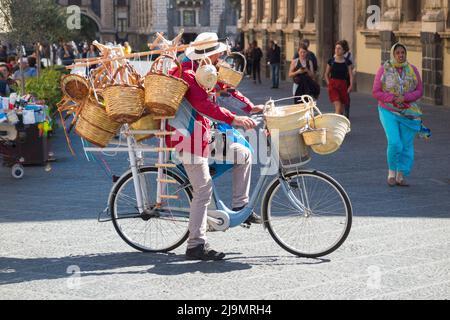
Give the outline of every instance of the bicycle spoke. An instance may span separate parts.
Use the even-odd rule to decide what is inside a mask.
[[[173,211],[164,212],[152,211],[156,207],[151,203],[156,199],[157,169],[153,168],[142,168],[139,175],[141,188],[147,194],[143,197],[148,202],[144,204],[145,212],[134,219],[120,219],[123,215],[135,211],[137,215],[137,204],[133,180],[131,176],[122,183],[117,189],[112,210],[113,222],[117,230],[123,239],[129,244],[137,249],[144,251],[159,252],[164,252],[181,244],[187,238],[189,213]],[[190,195],[185,187],[176,184],[170,185],[166,184],[163,189],[165,195],[177,195],[180,199],[174,202],[169,201],[163,205],[166,207],[170,204],[176,208],[190,208]],[[167,174],[165,175],[173,181],[174,178]]]
[[[348,234],[350,226],[351,213],[346,201],[347,196],[331,179],[315,173],[300,173],[292,173],[288,183],[291,197],[295,197],[301,207],[305,207],[304,212],[300,212],[285,192],[279,183],[273,187],[266,201],[267,208],[263,209],[268,213],[269,231],[276,241],[284,248],[292,253],[304,256],[318,257],[333,251],[342,244]]]

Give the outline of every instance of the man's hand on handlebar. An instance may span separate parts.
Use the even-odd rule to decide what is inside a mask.
[[[263,105],[256,105],[258,106],[254,106],[250,113],[252,114],[256,114],[261,113],[264,111],[264,107],[266,106]]]
[[[247,130],[254,129],[257,125],[254,120],[250,119],[252,118],[238,116],[238,117],[235,118],[232,124],[232,126],[237,127],[242,127],[246,129]]]

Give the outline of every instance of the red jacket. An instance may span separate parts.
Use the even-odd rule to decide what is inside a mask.
[[[208,158],[209,154],[209,150],[208,146],[211,135],[211,121],[206,117],[231,125],[236,116],[235,114],[213,102],[211,97],[215,95],[215,90],[209,95],[203,88],[199,86],[195,79],[195,73],[198,67],[198,63],[189,61],[182,63],[182,79],[188,83],[189,87],[185,97],[192,106],[194,110],[192,110],[193,125],[187,137],[178,132],[175,136],[167,136],[166,143],[169,148],[176,148],[178,152],[182,151],[203,157]],[[230,94],[248,106],[242,110],[250,113],[254,106],[248,99],[239,92],[237,91]],[[178,129],[172,127],[167,124],[166,130],[171,131]],[[178,74],[178,68],[173,68],[170,73],[172,74]],[[219,83],[218,86],[222,90],[225,86]]]

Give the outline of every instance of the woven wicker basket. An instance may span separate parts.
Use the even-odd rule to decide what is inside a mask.
[[[180,63],[172,57],[164,55],[161,56],[154,62],[150,71],[145,78],[144,82],[145,88],[145,107],[147,108],[148,112],[154,115],[165,116],[171,116],[175,115],[180,105],[182,100],[188,89],[188,85],[185,81],[181,79],[182,73],[182,68]],[[177,65],[179,73],[178,78],[170,75],[163,74],[161,68],[163,60],[167,58],[175,61]]]
[[[130,129],[138,131],[143,130],[147,130],[151,131],[160,129],[160,121],[156,120],[154,120],[154,116],[150,115],[145,115],[135,123],[131,124]],[[135,139],[139,142],[148,139],[155,137],[154,136],[153,134],[143,135],[135,135]]]
[[[220,65],[219,70],[218,81],[223,83],[234,88],[238,87],[242,80],[244,76],[244,73],[237,70],[235,70],[228,65],[224,64]],[[230,57],[235,56],[240,56],[243,60],[244,58],[244,69],[242,70],[246,70],[247,62],[245,56],[240,53],[236,52],[230,55]]]
[[[105,88],[102,93],[105,102],[107,115],[113,120],[120,123],[132,123],[138,120],[144,112],[144,90],[141,88],[136,86],[120,85],[112,85]]]
[[[307,146],[312,146],[325,145],[327,141],[327,128],[317,128],[316,122],[314,116],[314,111],[317,111],[321,116],[322,114],[318,108],[312,105],[311,116],[313,121],[308,121],[308,124],[300,132]]]
[[[74,101],[80,103],[84,101],[89,95],[90,87],[87,79],[79,75],[73,74],[62,76],[61,81],[61,89],[65,95]]]
[[[299,167],[308,163],[311,159],[309,155],[309,150],[304,141],[300,133],[300,129],[307,125],[310,114],[310,106],[304,104],[294,105],[283,107],[275,107],[275,101],[271,101],[266,105],[266,109],[264,115],[267,128],[270,130],[275,148],[278,150],[281,165],[286,168],[292,168]],[[278,140],[274,138],[278,136]]]
[[[339,150],[346,136],[351,130],[351,124],[349,120],[345,117],[340,115],[334,114],[324,114],[315,117],[315,122],[318,128],[327,128],[327,136],[326,143],[322,145],[316,145],[311,147],[314,152],[320,155],[328,155],[333,153]]]
[[[75,127],[75,133],[93,144],[103,148],[107,146],[110,140],[114,137],[121,126],[121,124],[110,119],[107,115],[105,109],[91,98],[86,100],[82,108],[82,110]]]
[[[301,133],[302,134],[306,145],[311,146],[322,145],[326,144],[327,140],[327,130],[326,128],[314,129],[311,128]]]

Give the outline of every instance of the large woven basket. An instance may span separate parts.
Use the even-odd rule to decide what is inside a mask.
[[[146,76],[144,81],[145,91],[145,106],[148,112],[154,115],[165,116],[171,116],[175,115],[180,105],[182,100],[188,89],[188,85],[185,81],[181,79],[182,73],[182,68],[180,63],[172,57],[164,55],[155,60],[150,71]],[[164,74],[162,69],[163,59],[172,59],[177,65],[179,73],[177,77],[165,74]]]
[[[144,112],[144,90],[138,86],[120,85],[110,85],[103,90],[102,95],[104,99],[108,116],[114,121],[122,123],[132,123],[138,120]]]
[[[110,141],[116,134],[121,126],[121,124],[110,119],[106,113],[105,109],[93,99],[89,98],[83,105],[82,110],[75,127],[75,133],[95,145],[103,148],[107,146]]]
[[[265,113],[264,113],[266,125],[270,132],[272,137],[272,142],[277,149],[282,167],[289,168],[299,167],[308,163],[311,159],[309,155],[309,151],[299,130],[307,125],[311,109],[309,105],[305,104],[293,105],[282,107],[275,107],[275,101],[270,101],[266,106]]]
[[[266,123],[269,130],[273,130],[276,129],[282,132],[286,131],[299,130],[307,124],[310,113],[310,107],[305,104],[292,105],[281,107],[277,107],[273,104],[272,106],[267,106],[264,115]]]
[[[320,155],[328,155],[338,151],[342,144],[346,136],[351,130],[351,124],[349,120],[345,117],[340,115],[334,114],[323,114],[315,117],[315,121],[317,128],[323,128],[327,130],[326,139],[326,143],[322,145],[315,145],[311,147],[314,152]]]
[[[146,130],[150,131],[159,130],[160,128],[160,121],[158,120],[154,120],[154,116],[152,115],[145,115],[140,119],[136,122],[130,125],[131,130],[142,131]],[[135,135],[135,139],[139,142],[154,137],[154,135],[152,134],[143,134],[141,135]]]
[[[80,103],[84,101],[89,95],[90,87],[87,79],[79,75],[73,74],[62,76],[61,81],[61,89],[65,95],[73,101]]]
[[[219,70],[218,81],[229,86],[234,88],[238,87],[242,80],[244,76],[244,73],[240,71],[233,69],[229,64],[225,63],[224,63],[219,66]],[[245,56],[240,53],[236,52],[232,54],[228,57],[239,56],[244,60],[244,69],[242,70],[246,70],[247,62]]]

